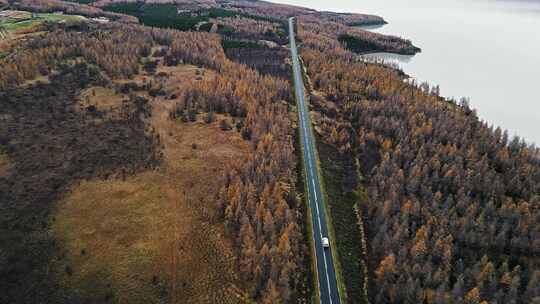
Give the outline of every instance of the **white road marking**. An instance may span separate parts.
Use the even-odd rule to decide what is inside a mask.
[[[320,240],[322,241],[322,229],[319,205],[319,201],[317,195],[317,188],[315,182],[316,173],[313,168],[312,163],[314,157],[314,153],[311,140],[312,132],[308,132],[309,116],[306,115],[307,108],[304,100],[303,91],[299,84],[302,83],[301,72],[299,61],[299,57],[297,53],[296,43],[293,30],[293,18],[289,18],[289,29],[294,73],[296,84],[296,92],[299,102],[300,107],[299,112],[300,120],[302,125],[303,133],[300,137],[303,137],[304,147],[305,145],[304,151],[306,155],[308,167],[306,171],[306,178],[311,179],[313,195],[316,208],[316,213],[319,229]],[[328,289],[328,295],[330,303],[331,304],[333,303],[332,298],[332,292],[328,272],[328,264],[324,247],[322,247],[322,251],[326,278]],[[318,286],[320,291],[320,280],[318,280]],[[322,304],[322,297],[319,302]],[[308,198],[310,193],[308,192]]]
[[[314,189],[315,202],[317,203],[318,202],[317,193],[316,191],[314,179],[312,177],[312,182]]]
[[[325,266],[325,271],[327,282],[327,284],[329,292],[329,296],[330,304],[332,304],[331,290],[329,277],[328,274],[328,269],[327,264],[326,253],[324,251],[324,247],[323,249],[323,255]]]

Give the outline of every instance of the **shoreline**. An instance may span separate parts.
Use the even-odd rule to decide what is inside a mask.
[[[382,18],[384,23],[377,23],[369,24],[355,25],[351,27],[375,34],[384,36],[397,38],[405,41],[409,43],[409,47],[402,52],[391,49],[385,49],[374,51],[358,52],[357,55],[366,55],[378,53],[386,53],[400,55],[408,55],[413,56],[417,54],[422,52],[421,48],[414,45],[410,39],[399,37],[394,35],[384,34],[372,31],[373,30],[363,27],[374,26],[378,26],[382,27],[389,24],[383,17],[379,17]]]

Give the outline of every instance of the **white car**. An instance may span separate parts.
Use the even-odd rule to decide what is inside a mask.
[[[323,237],[322,240],[322,244],[324,248],[329,248],[330,244],[329,243],[329,239],[327,237]]]

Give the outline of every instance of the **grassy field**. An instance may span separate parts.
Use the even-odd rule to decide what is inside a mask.
[[[224,236],[220,225],[212,222],[212,197],[207,194],[217,192],[215,176],[222,170],[222,159],[242,156],[244,142],[234,133],[224,134],[217,124],[209,126],[200,122],[192,124],[178,124],[166,144],[166,165],[160,170],[147,172],[122,180],[83,182],[71,192],[55,213],[52,231],[63,244],[66,256],[55,268],[61,271],[58,275],[63,286],[81,292],[81,298],[101,298],[114,297],[118,302],[137,303],[152,303],[161,298],[169,300],[173,303],[185,303],[189,298],[194,303],[213,303],[218,300],[233,303],[235,297],[227,292],[235,280],[233,266],[232,251]],[[195,183],[201,180],[208,181],[204,183]]]
[[[189,298],[194,303],[212,303],[220,299],[233,303],[234,297],[227,293],[228,284],[234,282],[232,252],[220,226],[211,222],[212,199],[207,194],[216,192],[215,183],[194,184],[196,180],[212,181],[219,168],[219,159],[242,153],[241,143],[228,136],[219,136],[222,132],[217,125],[209,126],[202,123],[178,126],[178,131],[170,140],[176,142],[176,147],[167,148],[170,159],[165,167],[158,171],[147,172],[122,180],[83,182],[70,193],[54,215],[53,232],[64,246],[66,258],[57,265],[61,284],[69,289],[79,291],[81,298],[103,298],[114,297],[115,301],[130,303],[152,303],[159,299],[167,299],[174,303],[185,303]],[[192,149],[193,142],[199,146],[197,150]]]
[[[82,91],[79,97],[81,102],[80,105],[84,107],[94,106],[98,111],[107,111],[121,106],[123,99],[124,101],[127,97],[121,95],[116,93],[113,89],[109,88],[99,87],[92,87]]]
[[[236,131],[221,131],[218,121],[229,118],[220,116],[213,125],[202,122],[203,114],[195,123],[184,123],[169,119],[169,111],[174,103],[154,100],[151,125],[160,136],[163,147],[163,165],[157,170],[144,172],[134,176],[109,180],[86,181],[75,187],[58,206],[52,217],[51,232],[59,241],[64,251],[64,258],[58,260],[51,266],[61,286],[76,300],[97,299],[119,303],[240,303],[243,285],[235,276],[233,252],[229,241],[224,235],[222,224],[214,219],[214,195],[220,188],[219,178],[229,160],[241,158],[249,149],[246,143]],[[95,105],[97,109],[105,109],[119,105],[125,96],[116,95],[112,90],[101,87],[92,87],[80,93],[81,106]],[[201,73],[199,68],[191,66],[168,67],[160,66],[157,71],[172,75],[164,84],[166,89],[182,90],[181,85],[195,80],[197,74]],[[142,83],[147,75],[139,75],[133,80]],[[203,73],[208,77],[212,73]]]
[[[7,31],[11,32],[24,29],[27,29],[38,24],[45,22],[76,21],[85,19],[84,17],[75,15],[68,15],[48,13],[40,13],[32,15],[32,13],[24,11],[12,11],[13,12],[9,17],[0,19],[0,27],[4,28]]]

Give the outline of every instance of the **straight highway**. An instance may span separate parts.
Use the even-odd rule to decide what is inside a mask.
[[[293,64],[293,70],[295,85],[295,92],[297,100],[299,123],[303,153],[304,170],[306,179],[305,181],[307,186],[309,207],[313,221],[313,234],[316,257],[316,262],[318,281],[318,285],[321,303],[330,304],[339,304],[340,302],[337,284],[336,273],[331,252],[332,248],[325,248],[322,242],[323,238],[328,238],[328,225],[326,221],[325,210],[325,204],[320,182],[318,171],[315,142],[311,125],[311,121],[305,99],[304,85],[301,70],[295,38],[294,28],[293,23],[295,18],[289,18],[289,25],[290,46]]]

